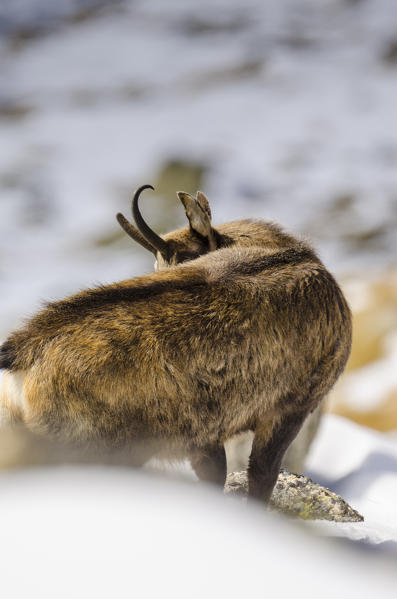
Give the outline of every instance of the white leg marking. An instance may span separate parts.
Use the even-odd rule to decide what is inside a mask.
[[[227,460],[227,469],[228,473],[236,471],[240,471],[246,469],[248,465],[249,457],[251,452],[254,435],[253,431],[247,431],[234,436],[227,440],[224,444]]]

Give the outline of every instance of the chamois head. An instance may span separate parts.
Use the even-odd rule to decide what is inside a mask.
[[[126,233],[146,249],[153,253],[156,257],[155,270],[161,270],[198,257],[217,248],[216,233],[211,224],[211,212],[208,200],[202,192],[198,191],[195,198],[186,192],[176,192],[183,205],[189,222],[189,228],[168,234],[163,238],[153,231],[143,219],[138,206],[138,200],[142,191],[148,188],[154,190],[152,185],[143,185],[136,190],[132,199],[132,213],[136,227],[119,212],[116,217],[120,225]]]

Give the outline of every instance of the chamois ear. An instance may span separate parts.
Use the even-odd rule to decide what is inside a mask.
[[[211,225],[211,211],[208,199],[206,197],[201,191],[198,191],[195,197],[185,192],[176,192],[183,205],[192,230],[204,237],[208,239],[211,250],[216,249],[216,244],[214,232]]]

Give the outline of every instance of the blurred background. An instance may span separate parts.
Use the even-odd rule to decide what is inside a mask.
[[[131,193],[139,184],[152,183],[157,191],[146,193],[141,209],[154,229],[161,233],[185,224],[184,213],[174,191],[203,189],[211,202],[214,224],[237,218],[258,217],[279,222],[288,230],[311,240],[325,263],[341,283],[354,312],[354,345],[347,371],[328,400],[328,411],[383,433],[375,438],[397,449],[397,3],[393,0],[203,0],[196,2],[175,0],[2,0],[0,10],[0,339],[38,309],[43,299],[57,299],[85,287],[126,278],[153,270],[152,257],[124,235],[115,220],[116,211],[129,215]],[[389,470],[397,474],[397,452]]]
[[[259,217],[277,221],[292,232],[309,237],[324,261],[342,283],[355,313],[354,346],[347,373],[332,396],[329,409],[381,431],[397,431],[397,6],[394,0],[266,0],[202,0],[198,3],[174,0],[15,0],[0,3],[0,339],[40,306],[42,299],[57,299],[80,288],[130,277],[152,269],[152,257],[124,235],[113,217],[120,210],[128,215],[131,190],[144,183],[155,184],[156,195],[146,194],[142,209],[153,227],[161,233],[185,224],[184,213],[174,191],[204,189],[212,203],[214,223],[242,217]]]

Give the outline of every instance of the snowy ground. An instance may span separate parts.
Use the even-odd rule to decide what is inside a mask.
[[[11,599],[29,596],[35,598],[105,597],[176,598],[230,597],[235,598],[270,595],[282,598],[318,596],[331,599],[341,595],[351,599],[394,598],[396,580],[394,562],[387,556],[362,551],[313,537],[289,522],[269,515],[262,509],[246,508],[203,488],[155,479],[143,474],[119,470],[71,468],[41,470],[3,475],[0,480],[1,508],[0,514],[1,540],[0,546],[1,586],[4,594]]]
[[[393,436],[389,437],[357,425],[345,419],[327,414],[323,419],[320,432],[309,455],[306,470],[315,481],[326,486],[342,496],[365,517],[364,523],[346,524],[324,523],[316,523],[316,528],[328,535],[344,536],[352,540],[375,544],[389,543],[390,549],[397,553],[397,439]]]
[[[345,495],[365,515],[365,522],[354,524],[304,523],[299,527],[292,521],[269,514],[258,507],[240,505],[197,483],[193,485],[151,476],[147,473],[126,470],[82,467],[39,469],[2,474],[0,481],[1,508],[0,517],[1,536],[0,557],[2,565],[1,584],[8,597],[85,597],[156,597],[236,597],[271,594],[281,598],[318,596],[331,599],[340,595],[354,599],[393,598],[396,586],[395,561],[397,554],[397,520],[395,506],[397,498],[397,444],[340,418],[327,416],[310,460],[313,475]],[[349,544],[318,538],[319,534],[326,537],[337,536],[355,541]]]

